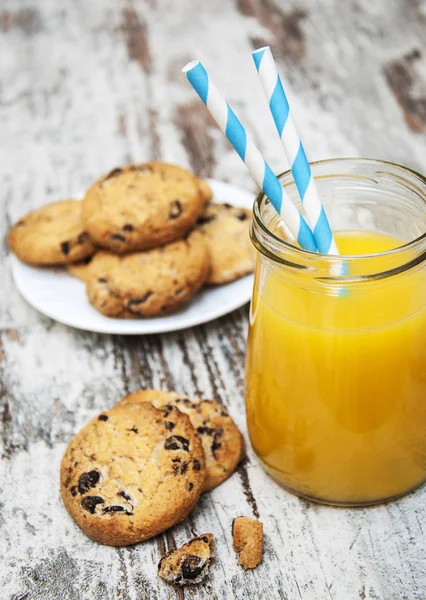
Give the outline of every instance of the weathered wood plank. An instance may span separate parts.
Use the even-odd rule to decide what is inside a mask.
[[[226,405],[246,436],[243,391],[247,308],[194,330],[144,338],[111,337],[75,331],[40,316],[20,298],[11,281],[8,254],[4,239],[10,223],[35,206],[82,191],[93,179],[114,166],[133,160],[164,159],[191,167],[201,175],[221,178],[255,190],[244,168],[179,73],[186,61],[196,57],[202,59],[277,171],[286,167],[249,54],[255,44],[271,43],[294,102],[294,112],[312,159],[350,155],[381,157],[425,171],[424,84],[426,80],[425,17],[421,2],[397,0],[300,1],[256,0],[164,1],[62,0],[3,0],[0,9],[0,137],[5,143],[0,146],[0,400],[1,404],[0,569],[1,596],[13,600],[68,600],[197,598],[201,600],[262,598],[426,600],[424,521],[425,488],[393,504],[373,509],[352,511],[315,506],[287,494],[263,473],[249,445],[247,460],[225,485],[204,497],[189,518],[166,534],[134,548],[114,549],[92,543],[76,528],[63,509],[58,492],[58,466],[67,441],[92,415],[116,402],[124,394],[147,386],[174,389],[193,395],[215,396]],[[156,577],[156,564],[164,550],[207,530],[215,533],[218,557],[207,583],[193,591],[177,592]],[[265,525],[265,561],[256,571],[245,573],[236,563],[232,548],[231,521],[237,514],[259,515]]]
[[[415,63],[422,58],[422,52],[416,48],[406,54],[401,58],[390,62],[384,66],[384,70],[387,81],[404,113],[405,119],[409,127],[416,133],[423,133],[426,129],[426,79],[422,81],[419,74],[415,71]]]

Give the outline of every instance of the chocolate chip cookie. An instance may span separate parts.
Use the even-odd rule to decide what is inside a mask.
[[[109,264],[103,269],[96,269],[95,275],[91,274],[86,287],[89,300],[98,311],[108,317],[135,318],[161,316],[174,312],[190,300],[206,281],[210,272],[210,255],[205,240],[200,232],[194,231],[186,238],[158,248],[143,252],[133,253],[119,258],[118,264],[112,268]]]
[[[21,261],[31,265],[62,265],[81,260],[93,254],[95,250],[94,246],[82,224],[81,213],[82,202],[73,200],[62,200],[42,207],[21,218],[10,230],[7,241],[10,249]]]
[[[207,284],[224,284],[235,280],[245,275],[253,272],[255,263],[255,250],[251,242],[249,233],[252,215],[250,210],[234,207],[229,204],[214,203],[207,207],[197,221],[197,226],[204,234],[208,243],[211,256],[212,268]]]
[[[206,461],[206,478],[202,492],[206,492],[216,487],[232,475],[236,467],[245,455],[245,446],[244,439],[235,423],[228,413],[225,407],[216,400],[209,400],[197,399],[191,400],[184,395],[180,395],[174,392],[166,392],[158,390],[143,390],[129,395],[122,399],[117,406],[124,406],[146,402],[150,403],[155,407],[159,407],[165,404],[178,407],[181,412],[186,414],[199,435],[203,445]]]
[[[206,533],[194,538],[180,548],[169,551],[162,557],[158,565],[158,575],[165,580],[175,585],[181,586],[198,584],[207,576],[211,561],[214,557],[214,538],[212,534]]]
[[[95,242],[100,246],[119,254],[153,248],[181,238],[192,228],[207,202],[211,199],[212,193],[208,185],[188,171],[175,165],[158,162],[150,162],[114,169],[91,186],[87,192],[83,201],[83,220],[85,227]]]
[[[105,250],[99,250],[93,255],[78,263],[74,263],[67,265],[67,270],[69,274],[85,282],[96,276],[98,273],[107,272],[120,264],[120,257],[117,255]]]
[[[205,476],[205,461],[201,443],[187,416],[171,406],[158,410],[146,402],[125,406],[118,406],[97,416],[84,427],[69,444],[62,460],[60,478],[62,499],[67,510],[76,523],[88,536],[101,543],[114,546],[123,546],[149,539],[185,518],[194,507],[203,488]]]

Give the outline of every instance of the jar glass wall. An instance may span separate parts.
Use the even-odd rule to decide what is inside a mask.
[[[326,503],[344,505],[367,505],[397,497],[421,484],[426,476],[426,179],[413,171],[385,162],[362,159],[342,159],[313,163],[312,169],[333,230],[379,232],[398,238],[404,245],[392,250],[363,256],[327,257],[298,249],[283,240],[277,215],[264,195],[260,194],[255,201],[252,240],[258,251],[254,290],[251,308],[246,370],[246,401],[248,428],[253,447],[268,472],[289,490],[305,497]],[[297,191],[290,173],[285,173],[279,178],[294,202],[298,202]]]

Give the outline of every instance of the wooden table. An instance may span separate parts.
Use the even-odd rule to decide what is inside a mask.
[[[254,189],[245,169],[179,72],[189,59],[201,58],[277,170],[285,165],[252,63],[251,49],[271,43],[293,98],[294,112],[312,159],[341,156],[370,156],[388,159],[426,172],[426,7],[421,0],[299,0],[209,0],[205,2],[190,0],[2,0],[0,6],[0,106],[1,240],[11,223],[26,211],[59,198],[76,194],[107,170],[127,162],[160,159],[191,167],[202,176],[212,176]],[[9,255],[3,240],[0,249],[0,384],[2,415],[0,500],[1,598],[10,600],[171,599],[249,599],[420,600],[426,598],[425,514],[426,488],[389,505],[363,510],[330,509],[302,501],[282,490],[264,474],[250,448],[248,459],[228,482],[204,497],[187,521],[155,539],[131,548],[117,549],[94,544],[77,529],[62,507],[58,491],[58,468],[66,443],[87,420],[128,392],[152,386],[222,399],[245,433],[243,382],[247,308],[204,326],[178,333],[151,337],[115,337],[75,331],[41,316],[21,299],[11,280]],[[217,559],[207,582],[193,590],[176,591],[156,577],[156,564],[164,550],[185,541],[195,532],[213,531],[217,541]],[[231,520],[238,514],[260,516],[266,529],[264,564],[250,573],[237,566],[231,543]]]

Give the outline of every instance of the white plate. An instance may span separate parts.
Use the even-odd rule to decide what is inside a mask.
[[[43,314],[61,323],[80,329],[101,333],[136,335],[168,332],[186,328],[215,319],[240,307],[250,300],[254,276],[250,275],[226,285],[212,288],[205,288],[187,305],[179,312],[168,316],[145,319],[114,319],[103,316],[93,308],[86,297],[84,283],[76,278],[69,276],[65,269],[57,268],[35,268],[22,263],[12,255],[12,272],[15,283],[22,296],[35,308]],[[254,194],[233,185],[216,180],[209,180],[214,196],[212,201],[229,203],[239,207],[252,208]]]

